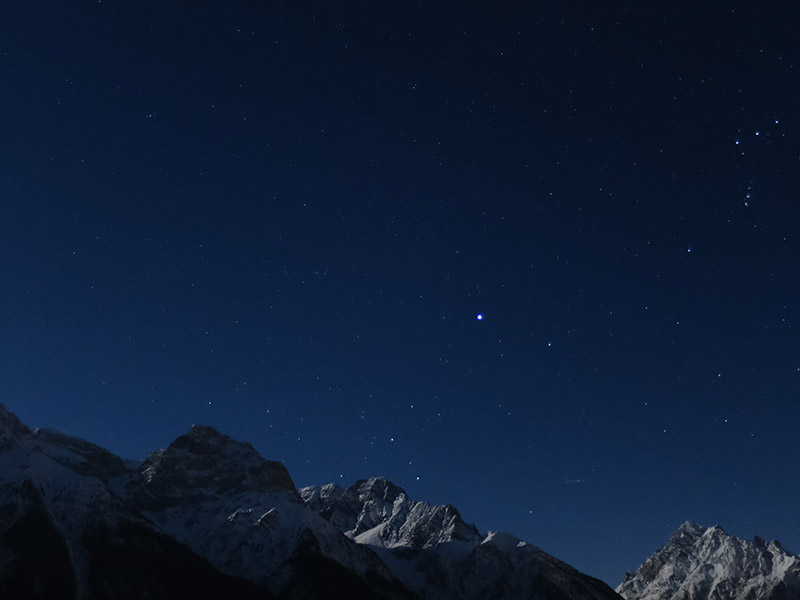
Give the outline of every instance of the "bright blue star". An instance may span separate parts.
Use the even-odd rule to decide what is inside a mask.
[[[482,321],[483,319],[483,315],[482,313],[478,313],[476,317],[476,318],[478,321]]]

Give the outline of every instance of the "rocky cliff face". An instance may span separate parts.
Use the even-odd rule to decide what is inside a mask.
[[[0,452],[9,450],[16,445],[23,443],[25,439],[30,439],[32,433],[30,429],[21,423],[19,419],[14,414],[10,412],[0,403]]]
[[[152,452],[140,466],[134,477],[128,479],[124,495],[135,501],[140,508],[159,510],[176,505],[228,497],[246,493],[263,494],[282,494],[299,502],[299,497],[294,484],[285,466],[278,462],[266,460],[248,443],[237,441],[206,426],[193,426],[188,433],[178,438],[165,449]]]
[[[473,546],[481,542],[482,537],[475,527],[464,522],[456,509],[450,505],[437,506],[410,500],[405,491],[382,477],[362,480],[346,490],[332,484],[318,488],[304,488],[300,493],[309,507],[323,515],[333,525],[354,539],[387,548],[397,547],[426,548],[453,541],[463,542]]]
[[[646,560],[639,569],[616,589],[627,600],[786,600],[800,598],[800,559],[783,549],[778,542],[767,542],[759,538],[748,541],[729,536],[718,526],[708,528],[686,522],[674,533],[666,545]]]

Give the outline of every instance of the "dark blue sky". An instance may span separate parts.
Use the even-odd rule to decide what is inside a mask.
[[[33,0],[0,7],[0,341],[0,400],[30,425],[52,426],[96,442],[125,457],[141,457],[201,422],[253,443],[267,458],[284,460],[299,486],[386,475],[419,499],[453,504],[482,529],[508,530],[615,586],[685,520],[721,525],[736,536],[777,538],[799,552],[800,431],[800,208],[800,48],[792,3],[506,2],[502,3],[356,2],[63,2]]]

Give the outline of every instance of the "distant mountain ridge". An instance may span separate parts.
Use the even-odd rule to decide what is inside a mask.
[[[775,542],[733,539],[718,527],[705,528],[687,522],[616,591],[507,533],[482,533],[464,521],[455,507],[415,501],[404,490],[383,477],[360,480],[347,489],[333,484],[297,489],[284,464],[264,459],[250,444],[235,440],[207,426],[196,426],[140,463],[125,461],[97,445],[51,429],[30,429],[0,404],[0,598],[52,599],[219,598],[306,600],[346,598],[350,600],[742,600],[800,600],[800,561]]]
[[[703,527],[686,521],[671,537],[667,544],[646,560],[638,570],[617,587],[617,592],[628,600],[800,600],[800,557],[790,554],[776,541],[767,542],[757,537],[752,542],[729,536],[719,526]]]
[[[143,462],[134,464],[84,440],[49,429],[30,429],[0,405],[0,598],[155,598],[166,600],[181,598],[427,600],[470,598],[561,600],[566,599],[619,600],[619,596],[605,584],[586,576],[537,549],[505,534],[482,535],[451,506],[436,506],[410,500],[404,490],[383,478],[364,480],[346,490],[332,485],[298,491],[283,464],[265,459],[248,443],[237,441],[207,426],[195,426],[164,449],[152,452]]]

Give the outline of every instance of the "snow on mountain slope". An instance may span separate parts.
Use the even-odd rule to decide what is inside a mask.
[[[332,484],[301,489],[300,494],[307,505],[354,540],[375,550],[397,577],[428,600],[476,600],[485,598],[530,600],[571,599],[618,599],[617,594],[601,582],[584,575],[532,545],[519,541],[511,535],[493,532],[483,537],[473,525],[464,522],[457,510],[449,505],[437,506],[411,500],[402,489],[382,477],[359,481],[346,490]]]
[[[11,442],[0,451],[0,503],[4,512],[3,524],[9,525],[22,518],[27,511],[33,508],[47,516],[66,541],[73,562],[78,572],[84,572],[88,561],[80,539],[88,526],[113,526],[116,519],[122,517],[140,521],[145,526],[145,520],[138,517],[110,492],[99,477],[87,476],[85,472],[106,473],[113,455],[97,447],[77,439],[38,430],[31,430],[20,423],[16,416],[0,407],[0,437]],[[96,464],[85,456],[99,459]],[[77,584],[80,588],[82,582],[79,577]]]
[[[128,506],[107,487],[105,479],[124,470],[123,461],[99,447],[57,432],[29,429],[0,405],[0,598],[79,598],[149,597],[178,600],[189,593],[196,598],[215,598],[222,589],[237,590],[243,598],[270,598],[268,590],[220,574],[201,559],[162,534],[148,521]]]
[[[327,505],[331,507],[331,513],[324,516],[333,525],[358,542],[387,548],[398,547],[426,548],[453,541],[462,542],[471,548],[480,543],[483,538],[474,526],[465,523],[455,508],[449,505],[437,506],[410,500],[405,491],[382,477],[359,481],[346,491],[332,484],[319,488],[305,488],[300,491],[304,501],[312,508]]]
[[[355,543],[303,504],[288,472],[282,464],[266,460],[249,444],[234,440],[209,427],[193,427],[187,434],[178,438],[166,449],[151,453],[134,474],[112,481],[112,486],[165,532],[209,561],[221,571],[260,583],[279,593],[293,580],[294,572],[286,567],[301,548],[333,561],[360,577],[382,581],[388,587],[394,586],[392,574],[373,551]]]
[[[41,451],[71,470],[80,474],[95,477],[105,482],[126,472],[127,468],[121,459],[105,449],[78,438],[50,429],[37,428],[32,431],[35,436]]]
[[[538,548],[505,533],[482,534],[450,505],[438,506],[412,500],[404,490],[382,477],[359,481],[347,490],[332,484],[297,490],[284,465],[264,459],[250,444],[234,440],[209,427],[197,426],[142,462],[126,462],[92,443],[49,429],[29,429],[0,405],[0,598],[30,597],[30,589],[44,590],[53,597],[246,598],[388,600],[617,600],[621,597],[603,583],[582,574]],[[800,559],[786,552],[777,542],[747,542],[729,537],[719,528],[704,528],[687,523],[618,590],[626,600],[800,600]]]
[[[800,598],[800,557],[794,556],[782,548],[777,541],[767,542],[759,538],[749,541],[729,536],[718,526],[706,528],[686,521],[671,537],[667,544],[646,560],[639,569],[616,589],[627,600],[787,600]]]

